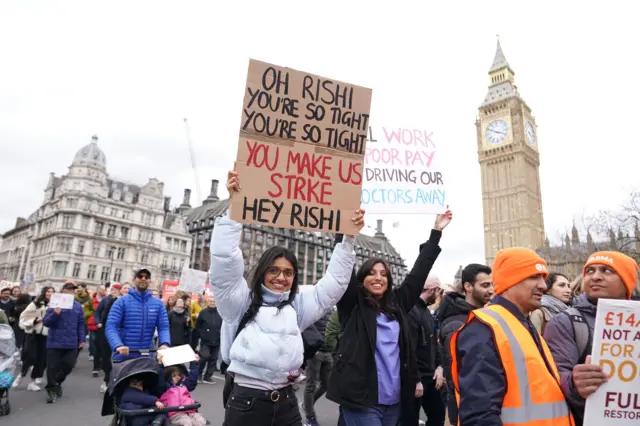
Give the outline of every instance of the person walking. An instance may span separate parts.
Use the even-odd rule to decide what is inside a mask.
[[[115,283],[110,285],[110,294],[101,300],[94,314],[94,322],[96,323],[97,333],[96,341],[100,354],[101,368],[104,374],[103,381],[100,387],[100,393],[106,392],[112,366],[111,358],[113,353],[106,338],[105,331],[105,327],[108,320],[108,316],[112,306],[115,301],[121,294],[121,284]]]
[[[221,329],[223,321],[217,309],[216,302],[212,296],[207,299],[207,307],[201,311],[198,316],[195,330],[198,331],[200,342],[200,369],[203,383],[210,384],[216,383],[213,379],[213,374],[216,368],[217,359],[220,346]]]
[[[303,406],[305,414],[307,426],[319,426],[316,417],[314,406],[317,400],[325,394],[328,386],[328,381],[329,375],[333,366],[333,357],[331,352],[332,348],[326,343],[326,339],[324,339],[321,346],[312,359],[308,360],[305,373],[307,377],[304,394],[304,402]],[[324,337],[331,311],[314,324],[315,329]]]
[[[47,354],[46,344],[47,342],[48,328],[44,326],[43,320],[48,308],[48,304],[51,296],[54,292],[53,287],[45,286],[35,300],[29,304],[20,316],[19,321],[19,327],[25,331],[25,345],[23,351],[21,372],[14,382],[12,387],[16,388],[19,387],[21,382],[27,375],[31,367],[31,381],[27,386],[27,391],[40,391],[46,364]]]
[[[493,266],[493,278],[496,295],[487,307],[474,310],[469,316],[465,325],[452,336],[450,345],[452,356],[451,372],[459,405],[459,424],[465,426],[492,426],[515,425],[548,426],[573,426],[573,419],[559,383],[560,378],[554,360],[546,343],[528,318],[531,312],[540,308],[542,296],[547,290],[545,280],[548,275],[546,261],[533,251],[525,248],[511,248],[498,251]]]
[[[456,400],[455,389],[451,375],[452,355],[450,351],[450,340],[454,333],[462,327],[473,310],[482,308],[489,303],[494,295],[494,286],[491,275],[492,271],[489,266],[480,264],[468,264],[461,272],[461,288],[457,289],[462,293],[454,292],[445,294],[438,312],[440,324],[439,336],[443,351],[444,372],[447,383],[447,396],[446,401],[448,418],[451,425],[458,425],[458,404]]]
[[[152,292],[148,290],[151,277],[151,273],[148,269],[144,268],[136,272],[134,279],[134,289],[128,290],[128,294],[117,299],[113,304],[108,315],[105,334],[111,349],[118,353],[114,358],[121,359],[140,356],[136,354],[129,355],[129,349],[141,350],[153,348],[154,332],[158,330],[159,349],[168,348],[171,344],[168,317],[164,305],[161,300],[153,297]]]
[[[46,370],[47,378],[47,403],[55,403],[57,399],[62,396],[62,384],[75,365],[79,349],[82,349],[86,341],[84,312],[80,303],[74,300],[72,309],[49,308],[43,319],[43,325],[48,327],[47,344],[47,366]],[[74,295],[76,291],[76,284],[68,280],[62,287],[62,293]]]

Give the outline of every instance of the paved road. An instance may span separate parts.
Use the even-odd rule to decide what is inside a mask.
[[[91,367],[86,355],[86,351],[82,351],[76,368],[66,380],[64,386],[64,395],[54,404],[46,404],[45,400],[46,396],[44,390],[39,392],[26,392],[26,381],[17,389],[10,391],[10,398],[12,413],[7,417],[2,417],[0,421],[1,426],[106,426],[111,419],[100,415],[103,394],[98,391],[103,378],[91,378]],[[224,418],[222,403],[223,378],[218,375],[216,384],[210,385],[200,384],[193,394],[195,399],[203,404],[200,412],[210,421],[212,426],[221,426]],[[316,412],[319,423],[323,426],[337,426],[338,411],[337,406],[323,397],[316,403]],[[302,402],[303,384],[298,393],[299,402]]]
[[[9,426],[107,426],[109,419],[100,416],[102,394],[98,393],[102,378],[91,378],[91,367],[87,359],[85,350],[80,355],[77,366],[66,381],[64,387],[64,395],[54,404],[45,404],[45,392],[26,392],[26,382],[18,389],[10,391],[10,400],[12,407],[12,413],[7,417],[0,418],[0,425]],[[222,406],[222,395],[223,381],[221,377],[215,385],[200,384],[193,394],[195,399],[204,404],[201,413],[215,426],[222,426],[224,414]],[[323,398],[316,405],[318,420],[322,426],[333,426],[337,424],[337,405]],[[299,391],[299,400],[302,401],[302,391]]]

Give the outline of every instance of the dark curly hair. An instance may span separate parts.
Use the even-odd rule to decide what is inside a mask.
[[[43,286],[39,294],[34,301],[34,303],[38,309],[44,305],[48,305],[48,300],[46,300],[46,294],[49,289],[53,289],[53,287],[49,286]]]
[[[358,270],[356,274],[356,279],[360,290],[364,296],[367,304],[369,306],[378,313],[384,313],[388,316],[393,316],[396,309],[396,306],[393,299],[393,280],[389,266],[382,258],[368,258]],[[364,281],[366,277],[370,275],[373,267],[378,264],[382,264],[386,271],[387,283],[387,287],[381,298],[377,299],[364,287]]]
[[[264,281],[264,277],[269,267],[279,258],[284,258],[292,264],[294,271],[294,276],[292,285],[288,299],[280,303],[278,307],[279,310],[285,306],[292,303],[298,291],[298,269],[297,258],[293,252],[283,247],[278,246],[274,246],[265,251],[253,269],[250,275],[249,287],[251,291],[251,303],[247,313],[247,323],[254,319],[263,303],[262,288]]]

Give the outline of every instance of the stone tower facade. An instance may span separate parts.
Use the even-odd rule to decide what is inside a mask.
[[[495,58],[489,71],[490,83],[484,102],[480,106],[476,122],[478,155],[480,165],[483,200],[484,232],[485,255],[487,264],[491,265],[498,250],[511,247],[525,247],[535,250],[543,247],[545,238],[539,172],[539,158],[536,122],[529,107],[519,94],[515,82],[515,74],[508,63],[498,40]]]

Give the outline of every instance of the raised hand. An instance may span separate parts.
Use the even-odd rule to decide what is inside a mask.
[[[357,210],[356,210],[354,215],[351,220],[352,220],[353,225],[357,227],[359,232],[365,225],[364,219],[365,211],[364,209],[359,209]],[[349,235],[347,236],[354,237],[354,235],[353,235]]]
[[[443,214],[438,214],[435,221],[434,228],[436,230],[441,231],[448,226],[452,219],[452,212],[449,208],[449,206],[447,206],[447,211]]]
[[[235,192],[239,192],[241,188],[238,173],[234,171],[229,171],[228,173],[228,177],[226,185],[228,191],[231,197]]]

